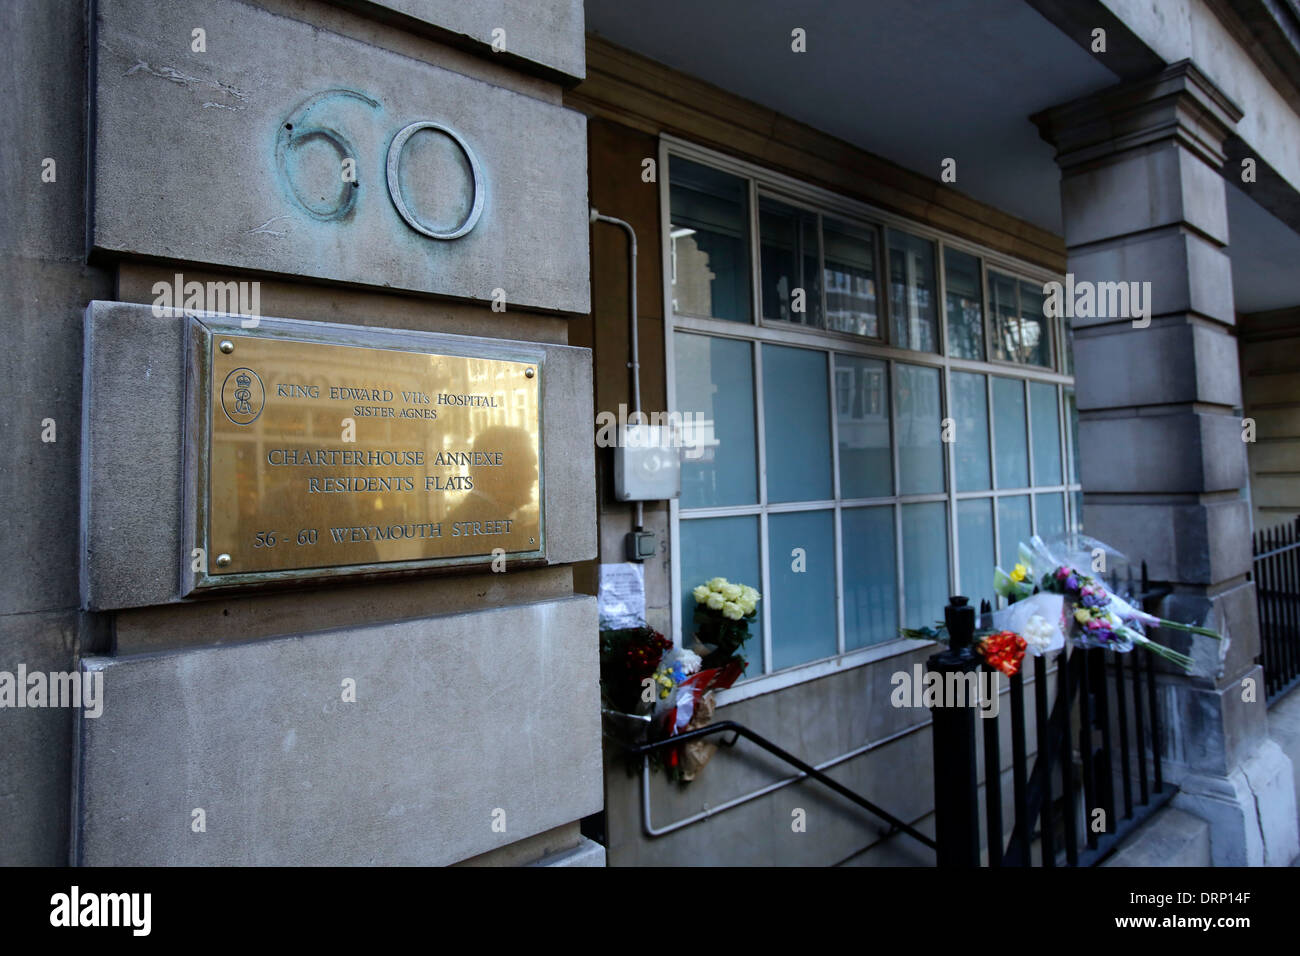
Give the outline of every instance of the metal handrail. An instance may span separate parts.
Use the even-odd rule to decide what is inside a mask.
[[[888,836],[896,832],[909,835],[931,849],[938,849],[935,841],[811,765],[746,727],[734,721],[722,721],[657,741],[628,748],[631,755],[646,758],[655,751],[719,733],[734,733],[732,740],[723,742],[724,746],[732,747],[741,736],[800,770],[804,776],[814,779],[890,824],[891,829],[883,835]]]

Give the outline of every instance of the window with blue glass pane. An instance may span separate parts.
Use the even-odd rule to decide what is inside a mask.
[[[762,351],[765,418],[765,445],[768,500],[772,502],[827,500],[833,497],[827,358],[826,352],[764,344]]]
[[[846,508],[841,511],[843,554],[843,577],[845,644],[847,650],[897,639],[898,622],[897,571],[893,506]]]
[[[1010,571],[1018,560],[1018,545],[1022,542],[1028,542],[1031,536],[1030,500],[1028,495],[1000,497],[997,502],[1000,542],[999,553],[999,564],[1005,570]]]
[[[680,502],[686,508],[757,503],[758,497],[755,407],[751,343],[747,342],[679,332],[674,334],[676,409],[693,425],[690,454],[681,455],[682,484]]]
[[[1037,520],[1037,534],[1046,541],[1050,541],[1065,534],[1066,522],[1064,496],[1059,493],[1035,495],[1035,508]]]
[[[1056,385],[1044,383],[1029,383],[1031,428],[1034,456],[1034,485],[1058,485],[1063,483],[1061,453],[1059,407]]]
[[[1022,380],[993,377],[995,454],[997,486],[1002,489],[1022,488],[1029,486],[1028,453],[1024,384]]]
[[[836,573],[833,511],[800,511],[770,515],[768,519],[769,544],[773,558],[770,571],[769,613],[771,618],[773,670],[832,656],[838,652],[837,621],[835,598]]]
[[[948,586],[948,535],[946,506],[942,501],[902,505],[902,523],[905,626],[914,628],[932,625],[943,618],[943,610],[951,593]]]
[[[958,491],[988,490],[991,486],[988,408],[985,375],[952,371],[950,379],[952,391],[950,413],[956,425],[952,450],[955,460],[956,486]]]
[[[994,544],[992,499],[987,498],[961,500],[957,504],[958,536],[958,552],[960,568],[959,592],[971,598],[971,604],[978,606],[979,599],[992,597],[994,558]]]
[[[835,354],[836,407],[841,497],[850,499],[890,496],[893,489],[893,471],[890,444],[890,399],[887,362],[879,360]]]
[[[896,380],[897,437],[901,494],[917,494],[941,492],[946,489],[941,422],[940,373],[938,369],[899,363],[895,366]]]

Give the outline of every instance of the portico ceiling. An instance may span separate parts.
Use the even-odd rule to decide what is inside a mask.
[[[587,28],[620,45],[775,110],[936,180],[944,158],[956,158],[958,190],[1060,235],[1059,174],[1050,148],[1027,117],[1040,110],[1115,84],[1117,78],[1022,0],[949,0],[919,3],[914,0],[692,0],[586,0]],[[791,52],[791,30],[806,30],[807,53]]]
[[[1059,235],[1062,231],[1058,171],[1051,148],[1027,117],[1041,110],[1116,84],[1119,78],[1023,0],[652,0],[586,0],[587,28],[610,41],[768,107],[936,180],[945,157],[957,160],[957,190]],[[1228,188],[1235,299],[1240,312],[1300,304],[1300,271],[1284,264],[1300,261],[1300,236],[1232,187]],[[791,30],[806,30],[807,53],[791,52]]]

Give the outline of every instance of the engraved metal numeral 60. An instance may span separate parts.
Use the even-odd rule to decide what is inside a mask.
[[[418,233],[434,239],[453,240],[464,236],[477,225],[483,211],[485,200],[483,173],[478,157],[461,136],[451,128],[433,121],[418,121],[405,126],[392,139],[386,154],[386,180],[390,199],[401,218]],[[340,160],[355,159],[357,152],[335,123],[320,114],[328,112],[337,115],[340,109],[347,111],[350,106],[365,109],[380,109],[378,102],[354,90],[332,88],[313,95],[299,104],[279,127],[276,140],[276,160],[282,177],[294,199],[313,218],[323,221],[341,221],[350,217],[356,203],[358,182],[343,182],[337,197],[304,195],[292,172],[290,159],[298,149],[314,141],[326,143],[339,154]],[[414,134],[425,129],[444,134],[456,144],[468,161],[472,179],[473,196],[471,208],[461,223],[449,231],[439,231],[420,221],[408,205],[401,191],[400,170],[406,144]]]
[[[397,211],[408,224],[419,233],[437,239],[450,240],[459,238],[472,230],[480,218],[484,203],[484,195],[481,169],[476,155],[459,134],[444,125],[429,121],[411,123],[399,131],[390,144],[387,155],[386,168],[388,191]],[[473,182],[473,200],[472,207],[463,222],[456,228],[447,232],[438,232],[422,224],[409,209],[401,193],[399,178],[399,169],[404,147],[413,134],[424,129],[431,129],[445,134],[454,141],[469,161]]]

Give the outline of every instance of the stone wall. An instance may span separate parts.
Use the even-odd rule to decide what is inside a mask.
[[[586,118],[562,106],[562,90],[584,74],[580,0],[474,5],[273,0],[166,3],[149,0],[22,0],[0,13],[6,55],[23,82],[0,110],[0,127],[30,176],[1,199],[5,349],[3,435],[17,452],[0,474],[0,499],[10,531],[0,545],[0,670],[82,671],[104,681],[103,715],[53,708],[0,711],[0,863],[595,863],[604,856],[578,833],[578,820],[601,807],[594,600],[573,590],[573,566],[595,554],[589,356],[568,344],[569,317],[589,311]],[[154,315],[155,283],[185,280],[260,282],[260,313],[285,330],[299,320],[457,342],[469,354],[505,340],[566,359],[543,422],[543,443],[565,458],[548,464],[549,559],[497,573],[480,566],[242,588],[196,601],[180,589],[185,433],[173,426],[189,392],[173,335],[182,319]],[[454,221],[468,211],[476,164],[484,201],[477,225],[458,240],[430,239],[409,223]],[[436,122],[462,136],[463,150],[431,134],[388,162],[393,135],[415,121]],[[355,160],[355,183],[337,176],[345,159]],[[115,484],[95,463],[116,460]],[[390,174],[411,215],[396,208]]]
[[[1256,430],[1255,441],[1247,446],[1253,526],[1257,531],[1292,522],[1300,512],[1300,314],[1295,308],[1265,313],[1253,313],[1239,316],[1241,373],[1242,377],[1244,415],[1254,420]]]

